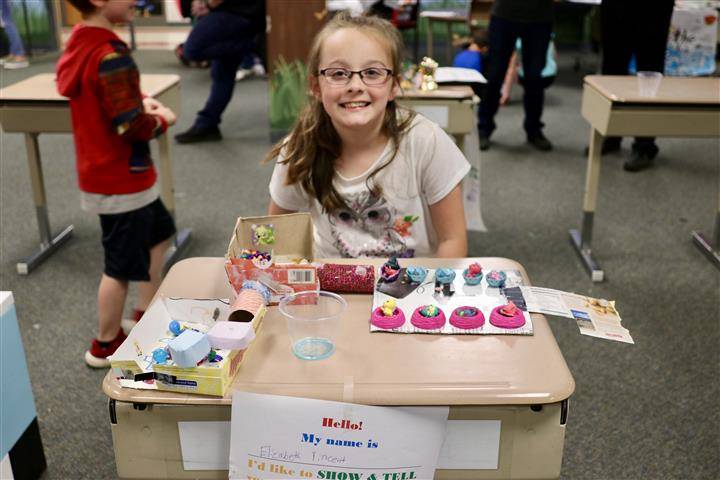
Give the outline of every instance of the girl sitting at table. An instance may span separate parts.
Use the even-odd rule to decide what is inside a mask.
[[[313,220],[315,253],[317,258],[415,256],[464,257],[467,252],[467,238],[460,182],[469,171],[470,165],[448,135],[437,125],[422,116],[397,105],[402,46],[400,33],[387,21],[374,17],[353,17],[341,12],[327,23],[314,40],[308,59],[309,101],[288,137],[274,146],[267,158],[276,162],[269,188],[271,199],[268,213],[275,214],[309,211]]]

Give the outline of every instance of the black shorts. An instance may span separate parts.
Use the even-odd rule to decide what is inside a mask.
[[[176,232],[174,221],[159,198],[150,204],[137,210],[118,214],[99,214],[102,231],[102,242],[104,249],[105,264],[104,273],[109,276],[119,280],[130,281],[149,281],[150,249],[154,246],[170,238]]]

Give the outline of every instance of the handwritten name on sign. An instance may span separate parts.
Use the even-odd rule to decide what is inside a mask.
[[[236,392],[233,398],[230,459],[230,479],[247,478],[253,480],[311,478],[325,480],[412,480],[432,477],[444,435],[448,409],[441,407],[375,407],[307,399]]]

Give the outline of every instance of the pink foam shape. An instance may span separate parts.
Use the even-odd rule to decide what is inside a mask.
[[[420,312],[426,305],[416,308],[411,317],[411,322],[415,327],[426,330],[435,330],[443,327],[446,321],[445,314],[438,307],[438,314],[434,317],[425,317]]]
[[[512,317],[508,317],[499,312],[505,306],[498,306],[492,310],[489,321],[493,325],[500,328],[509,329],[522,327],[526,322],[522,311],[518,308]]]
[[[381,307],[377,307],[373,312],[371,316],[371,323],[378,328],[389,329],[393,329],[402,326],[405,322],[405,316],[403,312],[400,308],[396,307],[392,316],[385,316],[382,311]]]
[[[474,329],[483,326],[485,322],[485,318],[481,310],[477,307],[463,306],[455,309],[450,317],[449,323],[457,328],[466,329]],[[477,311],[477,315],[471,317],[463,316],[458,316],[457,311],[473,308]]]

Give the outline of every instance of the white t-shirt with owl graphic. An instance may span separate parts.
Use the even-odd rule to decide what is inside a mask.
[[[271,198],[281,208],[294,211],[309,211],[314,225],[315,254],[317,258],[349,257],[434,256],[437,245],[437,236],[433,227],[428,206],[437,203],[450,193],[470,170],[470,165],[453,141],[438,125],[418,114],[401,140],[397,156],[372,179],[382,187],[381,197],[372,196],[366,184],[367,177],[380,166],[386,163],[392,154],[392,141],[389,141],[379,158],[361,175],[348,179],[336,172],[333,182],[336,190],[344,197],[349,209],[324,214],[319,202],[304,191],[299,184],[285,185],[287,165],[281,164],[282,154],[276,163],[269,187]]]

